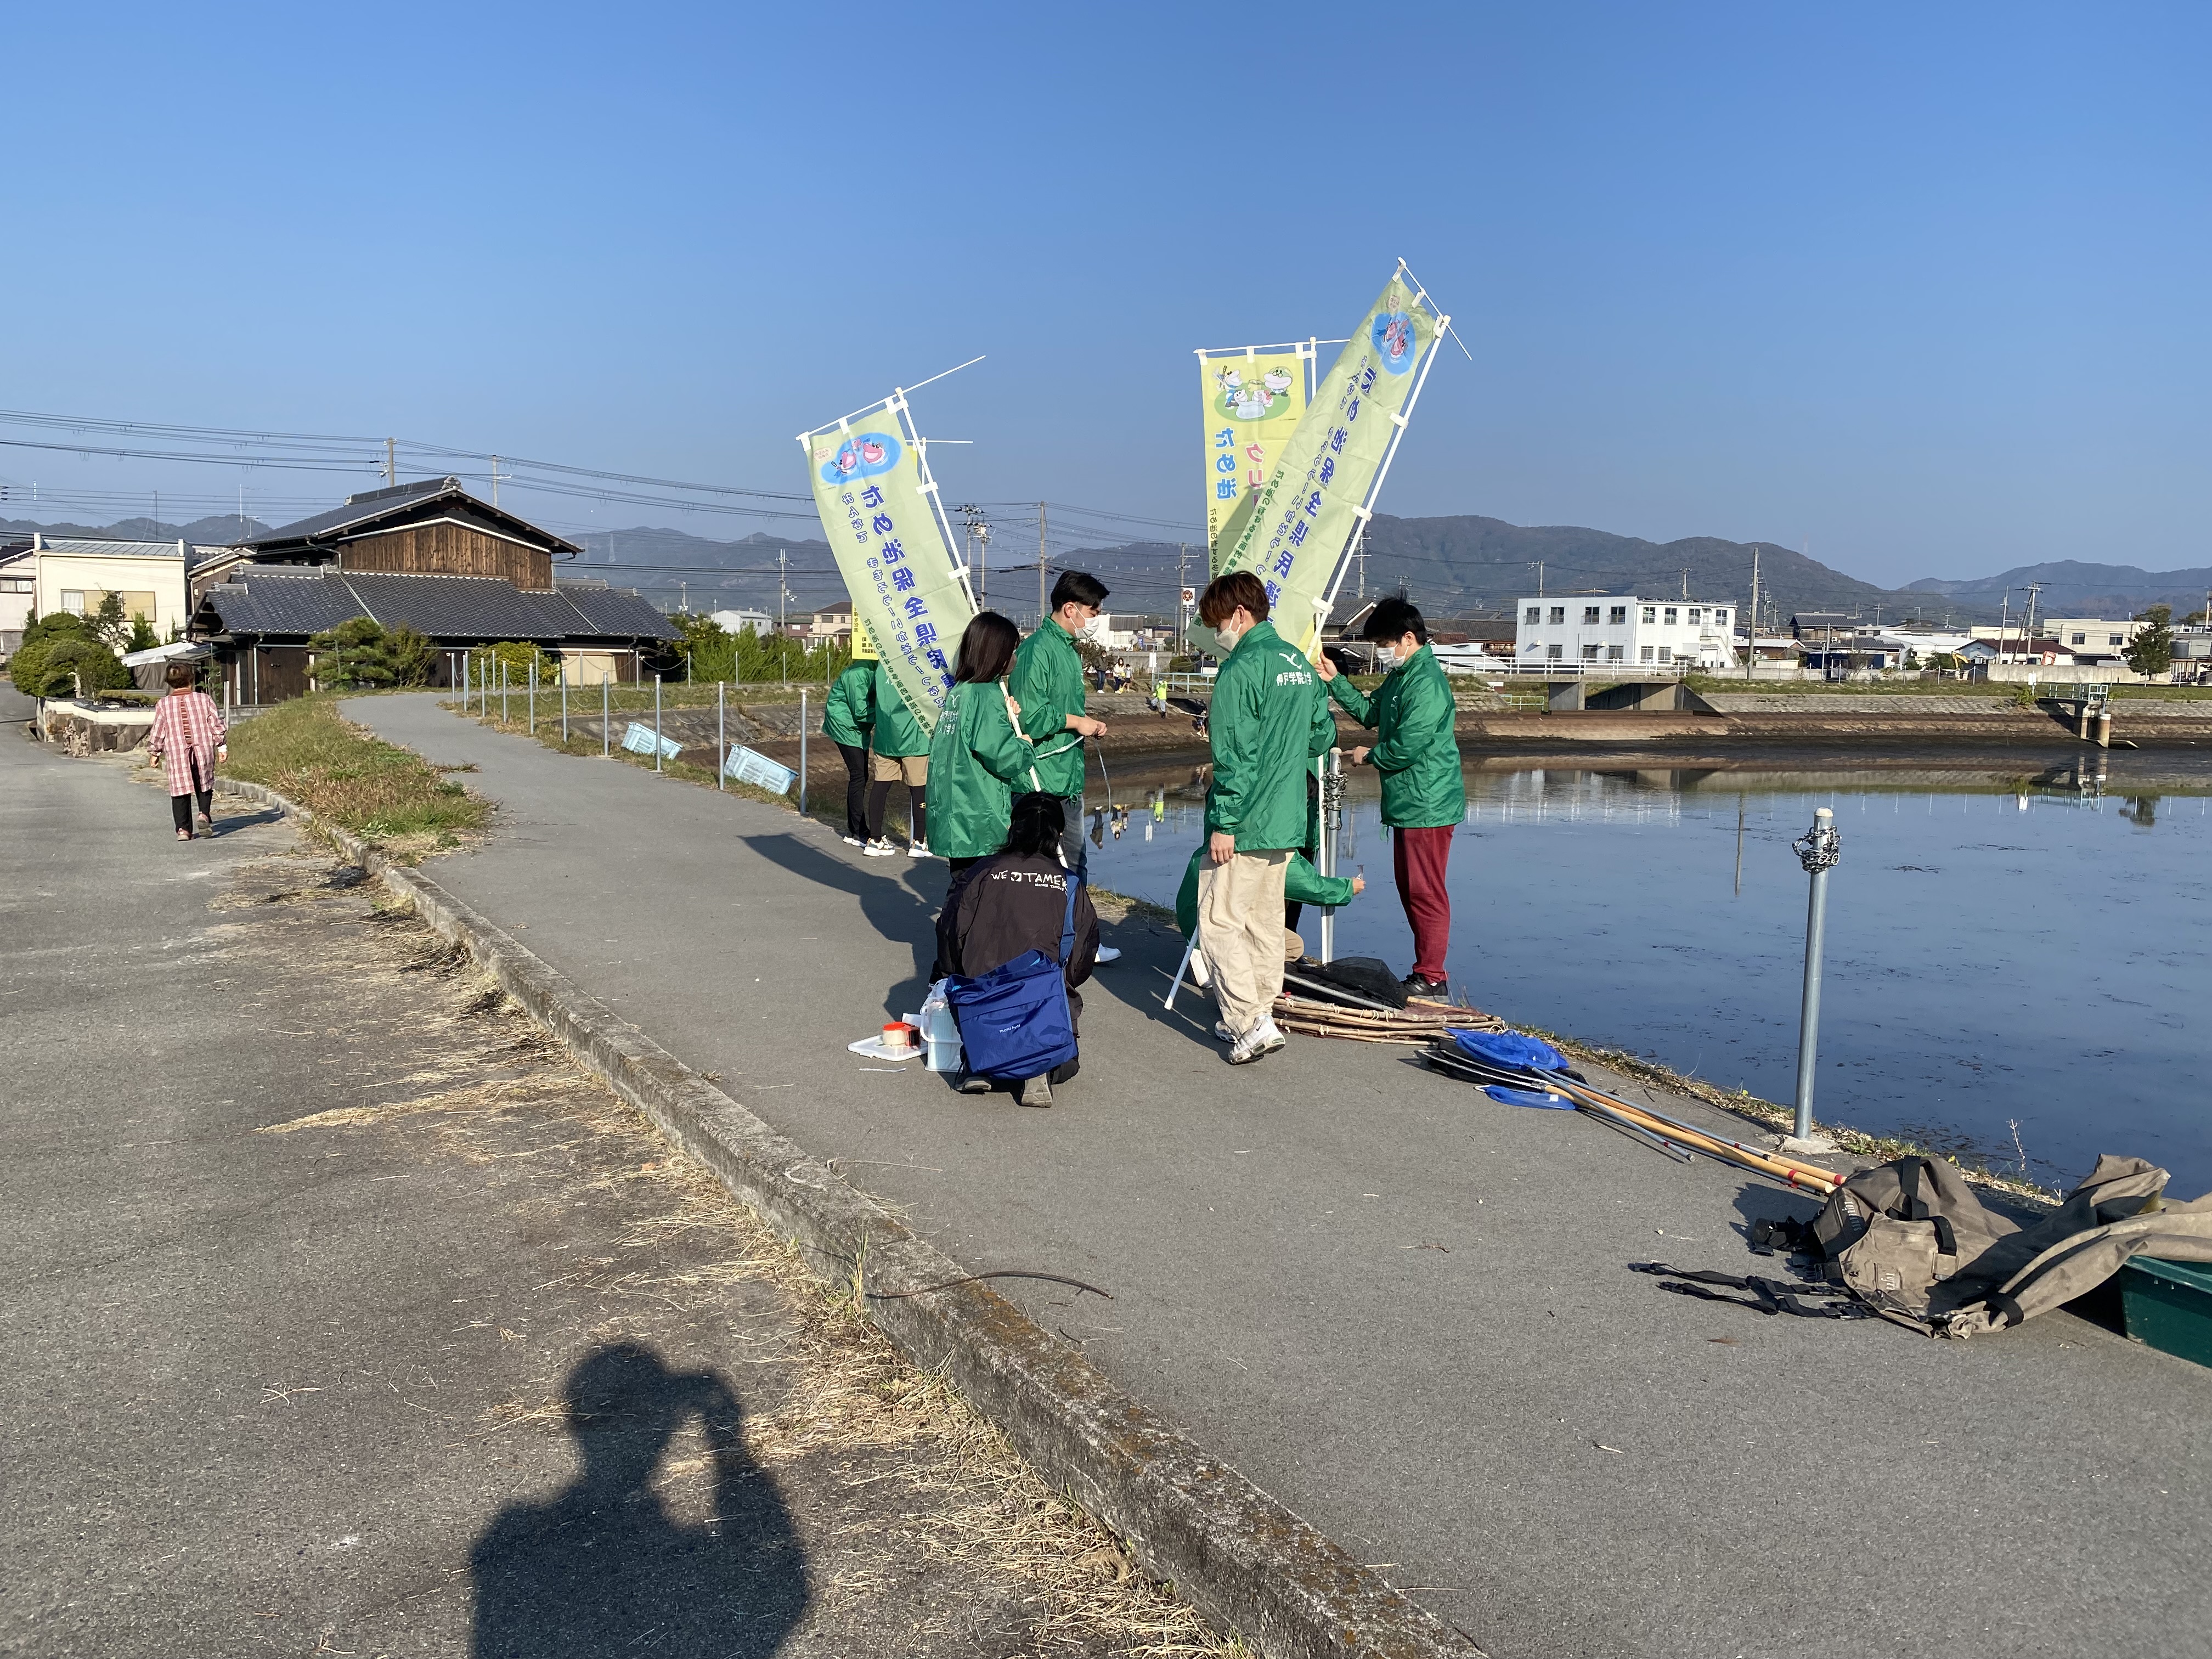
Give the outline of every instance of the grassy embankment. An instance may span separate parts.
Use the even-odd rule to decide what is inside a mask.
[[[2025,683],[1982,681],[1947,678],[1938,681],[1915,678],[1885,680],[1833,682],[1761,678],[1749,682],[1740,676],[1684,675],[1682,684],[1698,693],[1869,697],[1923,696],[1980,697],[2024,703],[2078,695],[2080,688],[2055,682],[2043,682],[2032,688]],[[2179,685],[2112,684],[2109,694],[2114,701],[2136,699],[2212,701],[2212,688]]]
[[[283,703],[237,725],[231,732],[225,775],[274,788],[322,818],[354,833],[390,855],[408,862],[459,843],[463,836],[483,828],[490,806],[410,750],[397,747],[339,718],[333,697],[315,695]]]

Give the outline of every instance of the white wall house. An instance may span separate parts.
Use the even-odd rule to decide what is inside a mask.
[[[775,632],[775,618],[766,611],[744,609],[724,609],[711,612],[709,619],[732,635],[741,633],[748,627],[753,628],[757,638],[766,640]]]
[[[120,597],[125,618],[143,615],[161,641],[182,629],[189,617],[186,580],[188,549],[185,541],[150,542],[48,537],[35,534],[30,560],[34,586],[33,609],[38,617],[60,612],[88,617],[96,614],[105,596],[112,592]]]
[[[1523,670],[1556,665],[1574,670],[1723,668],[1733,662],[1735,606],[1675,600],[1644,600],[1637,596],[1524,597],[1516,603],[1516,664]]]

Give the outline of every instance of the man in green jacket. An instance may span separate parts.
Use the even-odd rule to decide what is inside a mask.
[[[868,833],[866,808],[868,738],[875,718],[873,695],[875,665],[868,660],[854,660],[838,676],[825,697],[822,733],[836,744],[848,770],[846,842],[865,848]]]
[[[1352,763],[1372,765],[1382,776],[1382,822],[1392,830],[1396,884],[1413,934],[1416,960],[1403,985],[1412,996],[1434,996],[1446,993],[1445,959],[1451,927],[1447,876],[1452,836],[1465,817],[1466,800],[1461,757],[1455,736],[1455,699],[1429,646],[1425,622],[1418,608],[1402,599],[1389,598],[1376,603],[1362,633],[1376,645],[1376,662],[1390,671],[1371,697],[1362,694],[1325,659],[1318,669],[1330,696],[1361,725],[1378,732],[1376,744],[1351,750]]]
[[[1215,1036],[1230,1043],[1229,1063],[1244,1065],[1285,1046],[1271,1014],[1282,988],[1285,890],[1289,858],[1307,840],[1307,763],[1332,746],[1336,729],[1320,679],[1305,657],[1285,643],[1268,623],[1269,601],[1262,583],[1249,572],[1231,572],[1212,580],[1200,599],[1200,619],[1214,632],[1223,656],[1207,716],[1214,770],[1206,800],[1209,864],[1200,875],[1199,932],[1222,1018]]]
[[[1039,787],[1061,799],[1066,825],[1061,842],[1062,861],[1080,876],[1088,874],[1083,832],[1085,738],[1103,736],[1106,723],[1087,716],[1083,665],[1075,641],[1094,626],[1109,590],[1088,573],[1069,571],[1060,575],[1051,594],[1052,612],[1020,643],[1007,688],[1022,710],[1022,728],[1036,746]]]
[[[867,856],[895,857],[897,850],[884,834],[884,822],[892,785],[903,781],[908,793],[910,831],[907,853],[911,859],[929,855],[927,831],[927,790],[931,740],[908,708],[887,668],[879,661],[876,664],[873,683],[874,728],[870,765],[871,780],[866,805]]]

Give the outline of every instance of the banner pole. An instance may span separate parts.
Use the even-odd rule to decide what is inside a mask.
[[[1395,417],[1391,440],[1358,513],[1353,533],[1339,555],[1323,601],[1318,601],[1322,619],[1333,611],[1343,580],[1350,567],[1350,549],[1372,518],[1376,502],[1425,384],[1426,378],[1438,354],[1432,349],[1419,368],[1413,389],[1402,409]],[[1441,337],[1449,325],[1450,314],[1440,313],[1433,340]]]
[[[952,537],[939,487],[927,461],[927,441],[921,438],[903,389],[896,388],[888,405],[895,411],[906,434],[915,451],[922,492],[927,495],[945,543],[948,557],[954,557],[955,567],[972,611],[980,609],[964,555],[956,557],[951,554]]]

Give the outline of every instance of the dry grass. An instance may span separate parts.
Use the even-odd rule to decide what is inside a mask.
[[[405,862],[459,843],[464,836],[483,828],[490,807],[410,751],[390,744],[341,719],[331,697],[308,696],[285,702],[240,724],[229,738],[228,775],[268,786]]]

